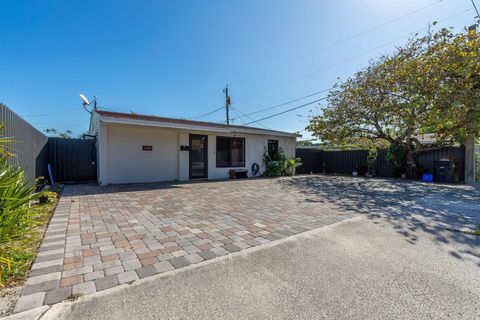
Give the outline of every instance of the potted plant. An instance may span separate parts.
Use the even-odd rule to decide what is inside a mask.
[[[287,160],[287,175],[292,176],[293,176],[295,172],[295,168],[302,165],[301,160],[300,158],[293,158],[295,159],[291,159]]]

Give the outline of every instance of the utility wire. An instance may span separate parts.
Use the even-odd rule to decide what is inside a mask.
[[[301,105],[296,107],[291,108],[286,110],[269,116],[253,121],[246,123],[242,124],[244,125],[247,125],[261,121],[274,117],[290,112],[304,107],[326,99],[329,97],[327,96]]]
[[[412,34],[420,32],[428,28],[423,27],[415,31],[411,32],[393,40],[384,43],[380,45],[370,49],[344,59],[332,64],[326,66],[314,71],[308,73],[289,81],[252,94],[243,98],[237,99],[237,101],[247,100],[248,99],[263,93],[277,89],[311,76],[336,66],[357,58],[386,46],[407,37],[411,36]],[[463,14],[472,10],[474,8],[469,8],[438,21],[436,23],[441,23]]]
[[[232,82],[236,84],[278,68],[284,65],[292,63],[301,59],[341,44],[381,28],[398,21],[410,16],[414,14],[438,4],[439,3],[445,0],[438,0],[434,2],[409,12],[405,14],[393,19],[358,33],[348,37],[336,42],[330,44],[319,49],[302,55],[274,66],[266,69],[262,71],[243,78],[237,81]],[[224,109],[223,106],[210,112],[194,117],[188,119],[192,120],[199,119]],[[239,100],[247,99],[257,94],[255,94]],[[203,99],[204,101],[211,96],[211,95]],[[234,120],[235,118],[231,119]]]
[[[200,118],[205,117],[212,114],[217,112],[225,108],[223,105],[222,107],[220,107],[214,110],[204,114],[190,118],[188,119],[191,120],[195,120]]]
[[[474,1],[475,0],[471,0],[472,3],[475,10],[477,14],[477,17],[480,18],[480,14],[478,9]]]
[[[279,104],[269,107],[258,110],[254,112],[248,113],[241,113],[244,114],[246,116],[254,115],[255,114],[270,110],[295,102],[323,93],[324,93],[334,88],[332,87],[330,87],[330,88],[315,92],[311,94],[292,100]]]
[[[79,126],[89,122],[91,120],[89,119],[83,121],[71,123],[56,125],[58,124],[46,125],[37,125],[39,126],[34,125],[34,127],[43,132],[47,129],[53,128],[57,128],[63,130],[67,130],[71,128]]]
[[[419,8],[393,19],[348,37],[315,50],[284,62],[271,67],[264,70],[245,77],[231,83],[233,84],[237,84],[244,81],[263,74],[286,65],[297,61],[320,52],[362,36],[370,32],[374,31],[401,20],[414,14],[436,5],[445,0],[439,0]]]
[[[242,114],[243,116],[251,120],[256,122],[260,125],[267,129],[272,129],[262,123],[258,121],[256,121],[247,114],[244,113],[238,109],[233,107],[231,107],[237,115],[239,115],[238,113]],[[242,118],[241,116],[238,117]],[[236,119],[235,117],[234,119]],[[231,120],[233,120],[232,118]]]
[[[81,107],[77,107],[75,108],[74,108],[59,112],[51,113],[37,114],[25,115],[22,117],[36,117],[51,116],[56,115],[63,114],[79,110],[83,109]]]
[[[258,120],[249,122],[244,124],[245,125],[251,124],[256,122],[261,121],[280,115],[293,111],[312,104],[316,102],[324,100],[328,98],[327,96],[299,106],[265,117]],[[377,49],[391,43],[399,40],[408,36],[413,33],[409,33],[409,34],[388,42],[382,45],[356,55],[353,57],[356,57]],[[472,10],[474,8],[470,8],[463,11],[448,17],[437,22],[439,23],[445,21]],[[282,105],[286,104],[291,103],[291,101],[275,106],[256,111],[249,114],[257,113]],[[306,75],[301,77],[302,78],[310,75],[324,70],[326,68],[322,68],[322,69],[312,72]],[[336,65],[352,58],[350,57],[334,64],[326,67],[330,67]],[[420,28],[417,32],[424,30],[426,28]],[[327,91],[333,88],[329,88],[322,91]],[[304,97],[300,97],[298,100],[302,99]],[[293,80],[296,81],[297,79]]]

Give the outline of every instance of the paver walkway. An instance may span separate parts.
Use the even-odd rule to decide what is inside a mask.
[[[309,201],[309,195],[294,186],[297,177],[276,179],[251,179],[247,180],[168,184],[119,185],[103,187],[88,185],[66,186],[47,231],[20,298],[15,307],[16,312],[63,301],[75,294],[85,295],[167,271],[255,246],[353,217],[355,213],[341,210],[334,204],[326,202]]]

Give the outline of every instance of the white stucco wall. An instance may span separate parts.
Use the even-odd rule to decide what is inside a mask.
[[[257,134],[242,134],[220,133],[201,131],[191,131],[183,129],[171,129],[126,125],[101,124],[97,135],[99,159],[99,182],[102,184],[131,183],[165,181],[172,181],[176,180],[185,181],[189,179],[189,151],[180,151],[180,145],[189,145],[189,134],[202,134],[208,136],[208,179],[227,179],[231,168],[216,168],[216,136],[233,136],[245,138],[245,167],[248,171],[248,177],[252,176],[251,167],[253,163],[258,163],[260,167],[260,175],[264,170],[262,159],[269,140],[278,140],[280,146],[290,158],[295,156],[296,137],[292,137]],[[149,145],[153,146],[153,151],[142,151],[142,145]]]
[[[178,132],[174,130],[154,128],[150,128],[130,126],[107,126],[107,172],[106,183],[121,183],[144,182],[169,181],[178,180],[178,157],[179,155]],[[142,151],[143,145],[152,146],[153,151]]]
[[[265,169],[263,165],[263,156],[268,144],[268,140],[278,140],[279,144],[279,147],[283,149],[287,156],[291,157],[295,157],[295,152],[296,138],[292,137],[287,137],[251,134],[208,134],[209,144],[209,150],[208,165],[209,179],[227,179],[229,175],[229,170],[232,168],[216,168],[216,136],[233,136],[241,138],[245,138],[245,167],[248,171],[248,177],[252,176],[251,168],[252,164],[257,163],[260,167],[260,171],[258,175],[260,175]]]

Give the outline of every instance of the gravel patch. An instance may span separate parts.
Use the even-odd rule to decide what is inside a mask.
[[[20,294],[22,288],[20,287],[14,287],[10,288],[4,288],[0,290],[0,317],[5,316],[13,311],[14,306]]]

